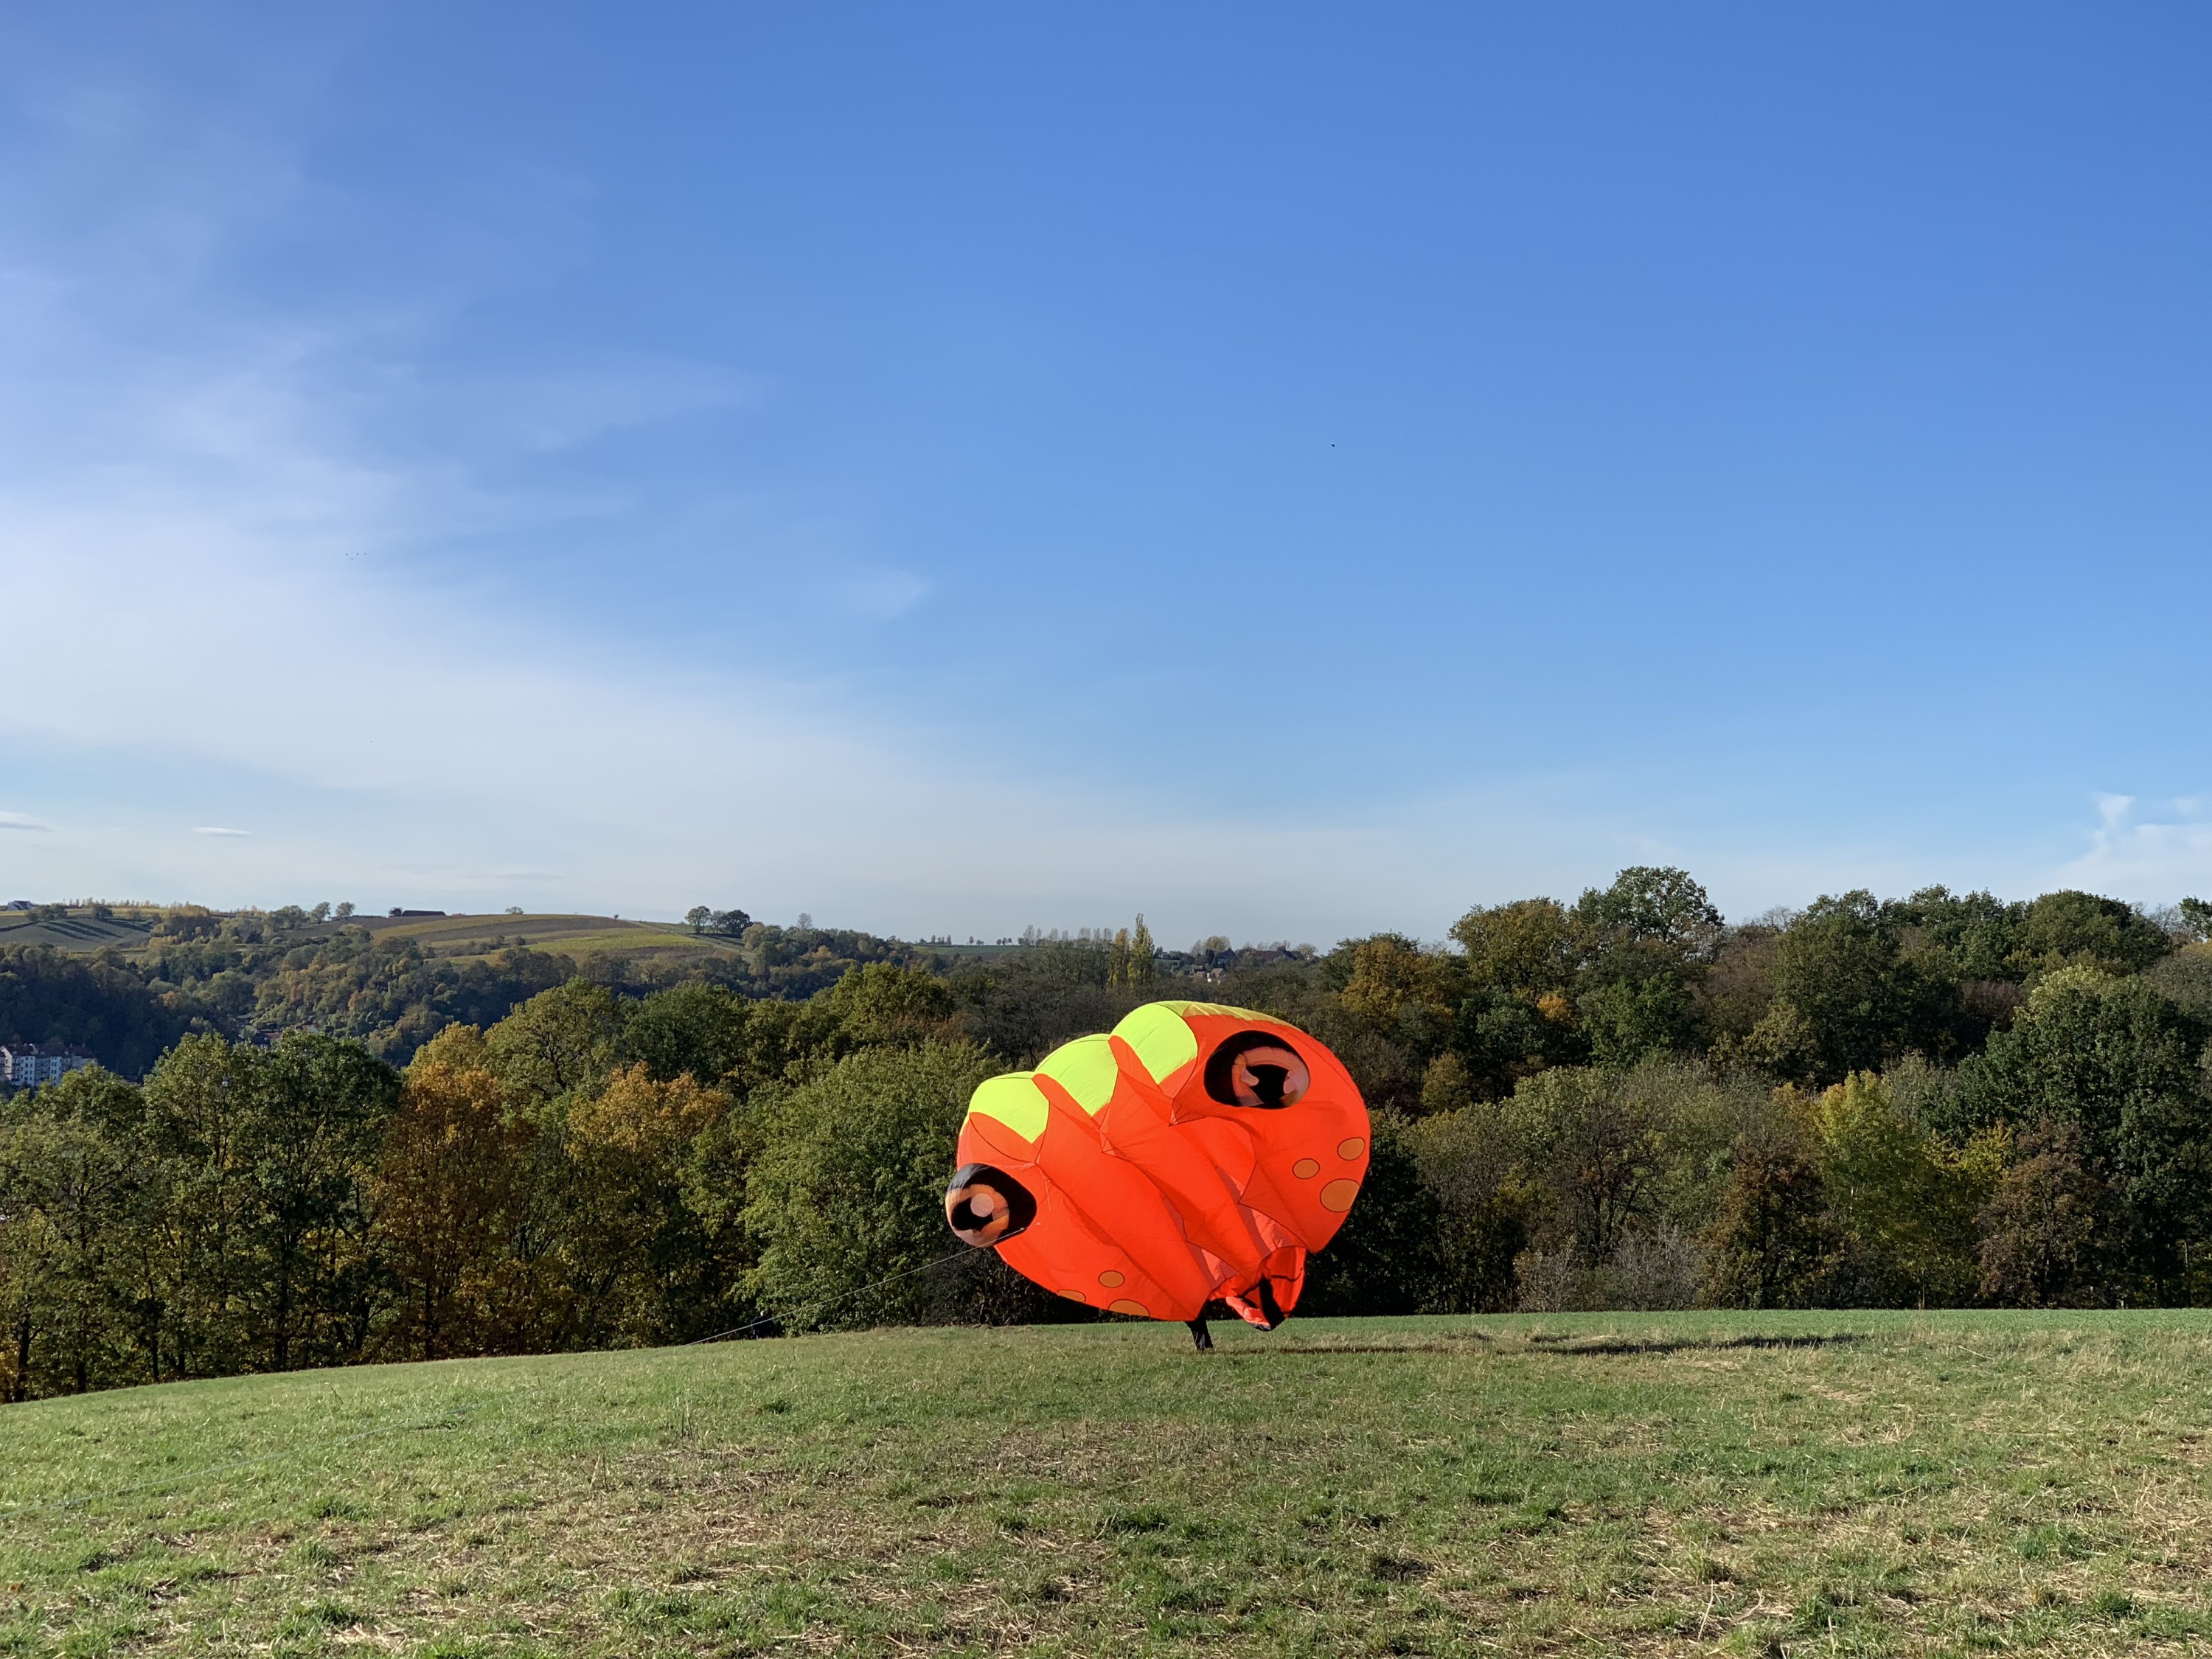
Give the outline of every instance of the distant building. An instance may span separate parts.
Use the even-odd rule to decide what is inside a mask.
[[[28,911],[35,908],[33,902],[27,899],[18,899],[7,902],[3,908],[11,911]]]
[[[36,1086],[55,1082],[70,1072],[94,1064],[94,1057],[81,1048],[51,1042],[42,1046],[25,1044],[0,1045],[0,1079],[18,1087]]]

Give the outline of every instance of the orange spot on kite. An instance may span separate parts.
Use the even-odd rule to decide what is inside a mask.
[[[1347,1162],[1358,1158],[1365,1150],[1366,1144],[1364,1139],[1354,1137],[1343,1140],[1337,1148],[1338,1156]]]
[[[1149,1317],[1149,1312],[1145,1304],[1129,1298],[1122,1298],[1109,1304],[1109,1310],[1116,1313],[1139,1317]]]
[[[1320,1202],[1324,1209],[1340,1213],[1349,1210],[1359,1189],[1359,1182],[1348,1179],[1338,1179],[1327,1183],[1320,1192]]]
[[[1125,1276],[1118,1271],[1109,1269],[1098,1273],[1098,1283],[1103,1286],[1109,1289],[1119,1288],[1126,1282]]]
[[[1321,1167],[1318,1162],[1311,1158],[1302,1158],[1292,1166],[1292,1173],[1298,1180],[1308,1180],[1317,1175]]]

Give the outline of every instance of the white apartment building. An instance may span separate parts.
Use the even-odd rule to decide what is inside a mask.
[[[53,1043],[39,1046],[18,1043],[0,1046],[0,1081],[17,1086],[36,1086],[55,1082],[69,1072],[94,1064],[93,1057],[83,1050]]]

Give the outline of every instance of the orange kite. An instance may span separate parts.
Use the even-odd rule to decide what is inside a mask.
[[[1108,1034],[1081,1037],[1054,1050],[1032,1072],[999,1076],[979,1086],[967,1109],[945,1203],[950,1226],[969,1245],[994,1249],[1020,1273],[1062,1297],[1127,1315],[1189,1322],[1200,1348],[1210,1347],[1204,1310],[1218,1299],[1260,1329],[1273,1329],[1297,1304],[1309,1254],[1329,1242],[1352,1206],[1367,1169],[1370,1123],[1351,1074],[1325,1046],[1287,1023],[1250,1011],[1199,1002],[1162,1001],[1139,1007]]]

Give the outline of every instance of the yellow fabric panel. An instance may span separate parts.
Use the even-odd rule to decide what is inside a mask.
[[[1049,1104],[1028,1073],[1015,1073],[988,1079],[976,1089],[969,1104],[968,1114],[991,1117],[1033,1143],[1040,1139],[1048,1120]]]
[[[1053,1051],[1038,1066],[1037,1072],[1059,1082],[1086,1112],[1095,1115],[1111,1098],[1119,1073],[1108,1036],[1101,1034],[1078,1038]]]
[[[1195,1059],[1200,1048],[1195,1036],[1178,1010],[1182,1005],[1164,1002],[1145,1005],[1133,1011],[1115,1027],[1113,1035],[1121,1037],[1138,1054],[1156,1083],[1164,1083],[1170,1075]]]
[[[1288,1023],[1275,1017],[1238,1007],[1195,1001],[1171,1000],[1147,1006],[1172,1011],[1178,1014],[1225,1017],[1245,1019],[1272,1024],[1285,1025]]]

